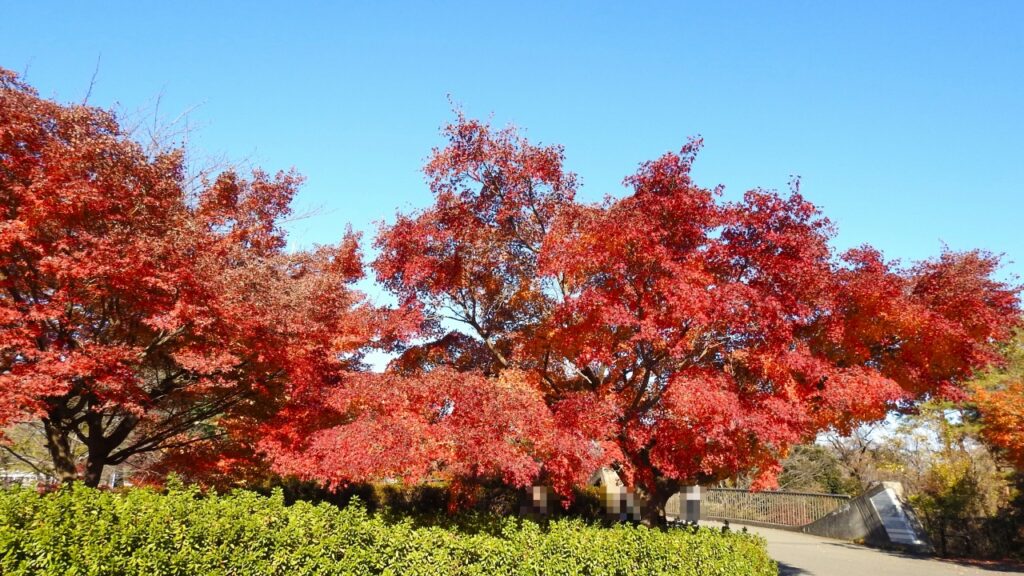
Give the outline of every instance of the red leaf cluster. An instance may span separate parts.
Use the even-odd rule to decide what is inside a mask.
[[[436,203],[382,228],[376,242],[381,254],[373,264],[379,281],[410,307],[425,311],[436,341],[411,348],[392,365],[403,373],[447,371],[445,365],[498,377],[510,371],[535,379],[538,389],[522,402],[544,401],[555,429],[576,431],[575,439],[589,443],[601,464],[614,465],[651,494],[663,484],[704,482],[754,468],[770,486],[777,460],[792,445],[828,428],[847,429],[926,395],[956,395],[971,372],[997,358],[994,343],[1007,338],[1019,315],[1017,289],[994,280],[999,258],[983,252],[945,252],[938,258],[902,268],[868,246],[837,256],[829,244],[834,226],[798,192],[748,191],[739,202],[723,201],[721,190],[696,186],[689,173],[702,142],[690,141],[681,151],[644,164],[625,181],[632,193],[594,205],[575,201],[575,177],[562,167],[562,148],[534,146],[509,129],[499,131],[460,116],[446,131],[449,146],[435,151],[425,169]],[[579,477],[578,465],[594,466],[593,458],[541,460],[541,478]],[[603,415],[582,425],[581,413]],[[557,408],[572,404],[572,417]]]
[[[65,479],[81,476],[95,484],[104,467],[149,452],[189,448],[231,432],[251,431],[297,388],[333,385],[339,372],[362,369],[361,355],[371,341],[385,347],[402,328],[400,316],[368,306],[350,285],[363,275],[357,236],[349,233],[340,244],[301,252],[287,252],[281,222],[302,179],[290,172],[272,176],[257,170],[249,178],[230,171],[194,185],[186,175],[182,150],[170,149],[152,155],[121,130],[113,114],[81,105],[66,106],[41,98],[9,72],[0,70],[0,425],[27,419],[41,419],[56,472]],[[72,443],[83,443],[88,453],[85,463],[74,459]]]
[[[435,151],[424,169],[435,203],[380,229],[373,266],[378,281],[401,301],[398,310],[371,307],[351,285],[363,275],[358,236],[349,232],[338,245],[289,252],[281,226],[301,179],[293,173],[222,173],[190,186],[180,149],[148,155],[106,111],[45,101],[7,72],[0,74],[0,424],[38,417],[46,428],[48,447],[61,476],[96,482],[103,467],[150,451],[164,455],[163,469],[182,465],[200,475],[226,477],[246,466],[258,468],[254,448],[278,471],[335,485],[384,478],[419,480],[442,476],[458,484],[494,478],[519,487],[541,480],[565,495],[602,465],[611,465],[657,500],[678,486],[756,469],[767,486],[786,448],[828,428],[848,429],[925,396],[956,396],[972,371],[997,359],[996,343],[1007,338],[1019,317],[1018,289],[993,279],[1000,259],[984,252],[945,252],[932,260],[901,267],[867,246],[837,256],[831,247],[832,224],[798,192],[749,191],[737,202],[693,182],[691,172],[701,141],[642,165],[625,182],[631,193],[596,204],[576,201],[576,177],[564,168],[561,147],[533,145],[511,129],[498,130],[460,115],[445,131],[448,145]],[[361,355],[370,348],[403,349],[386,374],[368,374]],[[89,448],[83,472],[72,458],[72,438]]]

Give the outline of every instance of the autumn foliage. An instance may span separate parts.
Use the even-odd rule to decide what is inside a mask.
[[[561,147],[532,145],[512,129],[497,130],[459,115],[424,168],[434,203],[380,228],[372,267],[380,285],[398,299],[398,309],[372,308],[351,286],[363,273],[357,235],[311,251],[288,251],[281,225],[300,180],[296,175],[224,172],[193,183],[186,176],[180,149],[147,154],[106,111],[45,101],[5,71],[0,85],[0,424],[38,417],[46,427],[50,451],[61,475],[95,481],[103,467],[151,451],[162,455],[165,466],[229,475],[254,464],[335,486],[372,479],[448,479],[456,488],[494,479],[519,487],[543,481],[566,496],[601,466],[611,466],[647,495],[652,518],[676,487],[753,470],[768,487],[787,448],[829,428],[847,429],[928,396],[958,396],[972,371],[998,358],[996,343],[1008,337],[1019,316],[1017,289],[993,279],[1000,259],[984,252],[945,252],[932,260],[901,266],[867,245],[838,255],[830,245],[834,226],[798,191],[751,190],[735,201],[690,179],[700,140],[646,163],[624,181],[629,193],[595,204],[576,200],[577,178],[564,167]],[[365,350],[401,349],[384,374],[369,373],[361,358]],[[68,443],[75,437],[89,448],[83,471],[69,460]]]
[[[645,164],[624,181],[631,192],[595,205],[576,201],[576,177],[564,169],[562,148],[531,145],[512,129],[498,130],[461,116],[444,131],[449,144],[435,151],[424,169],[435,203],[383,227],[375,243],[380,254],[373,264],[378,280],[410,310],[423,311],[426,337],[395,360],[375,386],[414,391],[420,402],[389,402],[387,407],[348,396],[352,388],[327,393],[337,418],[305,442],[293,439],[287,470],[344,482],[369,473],[421,479],[433,473],[461,478],[497,475],[512,483],[548,482],[564,494],[600,465],[613,466],[650,497],[651,515],[680,484],[709,481],[753,469],[763,486],[771,486],[780,455],[826,428],[847,429],[928,395],[957,396],[973,370],[997,358],[993,343],[1006,338],[1018,315],[1017,290],[993,279],[999,258],[983,252],[944,252],[934,259],[902,267],[867,246],[836,255],[830,245],[834,226],[798,192],[749,191],[738,201],[725,201],[722,190],[699,187],[690,177],[700,140]],[[433,452],[394,463],[366,453],[351,463],[356,446],[406,445],[400,438],[432,439]],[[481,408],[477,394],[503,406],[498,417]]]
[[[1017,332],[1014,339],[1006,345],[1006,362],[972,382],[972,393],[971,400],[980,418],[982,437],[990,444],[1000,450],[1019,472],[1024,473],[1024,330]]]
[[[984,415],[985,436],[992,444],[1005,450],[1010,459],[1019,470],[1024,470],[1024,381],[1015,380],[1007,383],[1004,389],[995,391],[979,390],[974,399]]]
[[[376,313],[348,286],[362,274],[356,235],[349,234],[339,245],[288,253],[280,224],[301,179],[292,173],[240,175],[229,171],[193,182],[186,176],[181,149],[149,153],[122,131],[112,113],[80,105],[65,106],[41,98],[7,71],[0,74],[0,425],[34,419],[42,422],[55,473],[63,479],[82,478],[95,485],[104,467],[151,453],[173,458],[178,450],[189,449],[188,466],[216,471],[252,457],[246,442],[232,453],[206,449],[216,440],[240,441],[277,408],[292,386],[334,385],[338,371],[360,369],[360,352],[376,333]],[[75,459],[75,444],[85,446],[85,462]]]

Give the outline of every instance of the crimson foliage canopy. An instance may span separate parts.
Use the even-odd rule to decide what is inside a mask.
[[[930,395],[957,396],[973,371],[998,359],[996,344],[1009,336],[1019,316],[1018,290],[994,279],[998,257],[982,252],[943,252],[936,258],[903,266],[867,246],[837,255],[830,246],[833,225],[797,191],[751,190],[738,202],[694,183],[689,175],[701,141],[642,165],[625,182],[629,194],[595,204],[576,201],[577,178],[564,168],[561,147],[532,145],[511,129],[498,130],[460,115],[445,131],[447,146],[434,151],[424,170],[435,202],[382,227],[376,239],[375,278],[400,301],[397,309],[374,308],[352,286],[364,273],[356,234],[332,246],[288,252],[281,225],[301,178],[291,173],[241,175],[231,171],[191,181],[179,149],[150,154],[123,132],[112,114],[85,106],[65,106],[41,98],[9,72],[0,71],[0,423],[37,420],[59,477],[97,483],[104,467],[153,452],[166,469],[237,478],[243,463],[334,485],[385,478],[448,478],[456,488],[495,479],[518,487],[544,481],[564,495],[602,466],[611,466],[646,494],[651,519],[678,486],[752,471],[768,487],[787,448],[829,428],[847,429]],[[395,347],[402,351],[383,374],[369,373],[362,359],[366,350]]]
[[[786,448],[829,428],[848,429],[927,395],[956,396],[973,370],[997,359],[993,343],[1006,338],[1019,315],[1017,290],[994,279],[998,257],[982,252],[944,252],[932,260],[901,266],[867,245],[838,255],[830,246],[834,226],[798,191],[750,190],[738,201],[723,201],[722,190],[700,187],[690,177],[700,140],[645,164],[624,181],[630,193],[595,205],[576,201],[576,177],[564,168],[561,147],[532,145],[511,129],[498,130],[461,116],[445,130],[448,145],[435,151],[424,169],[435,203],[380,228],[374,265],[378,280],[409,310],[425,315],[423,339],[392,362],[386,375],[358,379],[335,390],[319,390],[315,406],[330,405],[333,415],[267,439],[281,470],[339,483],[371,477],[423,478],[437,474],[459,481],[496,477],[512,483],[547,482],[564,494],[602,465],[613,466],[650,497],[652,515],[678,486],[754,471],[761,486],[770,486]],[[312,422],[303,406],[290,422]]]
[[[65,106],[39,97],[11,73],[0,69],[0,426],[29,420],[42,424],[54,474],[65,480],[80,478],[95,486],[105,466],[149,455],[171,458],[187,448],[189,456],[179,463],[192,471],[229,472],[235,456],[251,456],[252,433],[297,387],[332,386],[341,372],[362,369],[361,354],[370,340],[385,341],[380,314],[349,286],[363,274],[356,236],[350,234],[338,245],[287,253],[280,224],[301,179],[292,173],[270,175],[256,170],[249,179],[231,171],[192,182],[185,170],[181,149],[149,153],[122,131],[112,113],[81,105]]]

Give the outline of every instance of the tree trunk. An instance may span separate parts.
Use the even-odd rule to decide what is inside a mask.
[[[94,487],[99,485],[104,468],[109,463],[112,450],[123,441],[134,427],[136,420],[132,418],[126,417],[118,424],[108,437],[103,416],[99,411],[94,410],[95,401],[91,399],[88,405],[89,412],[85,418],[88,428],[86,441],[87,455],[83,481],[87,486]]]
[[[69,483],[77,479],[77,472],[73,454],[70,447],[68,432],[62,429],[49,418],[44,418],[43,423],[46,436],[46,446],[51,458],[57,478],[64,483]]]
[[[662,495],[660,490],[655,490],[654,493],[646,494],[642,501],[641,510],[641,523],[649,527],[664,527],[666,523],[664,512],[668,497],[668,495]]]
[[[665,515],[668,499],[680,491],[681,486],[678,481],[661,477],[655,479],[654,486],[644,493],[641,509],[641,523],[649,527],[665,527],[668,523]]]
[[[84,484],[90,487],[97,487],[100,482],[103,470],[105,466],[105,459],[96,457],[91,452],[87,460],[83,480]]]

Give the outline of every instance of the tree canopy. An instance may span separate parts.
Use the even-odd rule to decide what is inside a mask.
[[[62,105],[42,98],[8,71],[0,73],[0,425],[33,419],[42,421],[55,473],[64,480],[79,478],[95,485],[104,467],[146,453],[172,454],[174,450],[233,434],[238,437],[271,414],[292,387],[333,385],[340,371],[361,368],[361,352],[378,333],[378,315],[350,285],[362,275],[357,236],[351,233],[336,245],[298,252],[287,252],[281,224],[302,178],[293,173],[267,174],[256,169],[248,178],[230,170],[192,183],[184,170],[183,150],[171,148],[150,154],[122,130],[112,113],[82,105]],[[229,455],[212,450],[207,461],[190,458],[191,467],[228,465]],[[88,454],[84,463],[73,460],[71,442],[83,443]]]
[[[926,397],[960,397],[974,371],[999,359],[999,346],[1019,322],[1018,289],[996,279],[999,257],[982,251],[944,252],[933,259],[901,266],[867,245],[838,255],[830,244],[835,226],[800,193],[798,181],[787,194],[757,188],[730,202],[719,188],[702,188],[690,178],[701,140],[646,163],[624,181],[629,193],[594,204],[576,200],[577,178],[565,168],[561,147],[533,145],[511,128],[499,130],[460,115],[444,131],[448,144],[434,151],[424,169],[434,203],[380,227],[372,268],[380,285],[399,299],[397,309],[374,308],[351,285],[363,275],[358,235],[348,232],[336,245],[289,251],[282,225],[302,178],[293,173],[227,172],[190,179],[179,148],[147,152],[105,110],[44,100],[9,72],[1,72],[0,88],[0,425],[34,419],[42,423],[55,469],[64,480],[80,477],[95,485],[104,467],[146,453],[160,454],[163,468],[236,475],[251,464],[335,486],[364,480],[446,478],[456,487],[494,479],[519,487],[544,481],[566,496],[601,466],[611,466],[648,496],[648,518],[654,518],[676,487],[754,470],[761,486],[770,486],[787,449],[826,429],[847,430]],[[375,347],[402,351],[382,374],[369,373],[362,354]],[[85,464],[72,459],[71,441],[86,446]]]
[[[1019,316],[1017,289],[993,278],[1000,258],[981,251],[951,252],[909,266],[890,261],[868,245],[836,255],[830,244],[834,225],[794,187],[786,194],[755,188],[736,201],[725,201],[722,188],[702,188],[690,178],[701,140],[646,163],[624,181],[631,193],[596,204],[576,201],[577,178],[564,168],[561,147],[533,145],[510,128],[499,130],[461,115],[444,130],[448,145],[434,151],[424,169],[435,203],[382,227],[375,242],[380,254],[372,264],[378,279],[411,312],[424,314],[423,340],[407,349],[375,384],[408,400],[407,388],[423,399],[395,410],[378,404],[382,392],[354,393],[348,385],[325,394],[335,416],[316,423],[318,432],[277,446],[289,472],[343,481],[374,474],[420,478],[444,472],[458,479],[498,476],[512,482],[546,481],[564,494],[601,465],[613,466],[658,509],[679,484],[705,482],[753,469],[768,487],[787,448],[829,428],[848,429],[926,396],[959,396],[973,371],[999,358],[995,343],[1008,337]],[[396,439],[429,437],[423,430],[446,430],[424,459],[411,458],[412,467],[373,458],[358,464],[325,458],[325,454],[350,452],[352,438],[387,453]],[[493,416],[467,394],[502,394],[500,417]],[[463,441],[473,448],[459,455]]]

